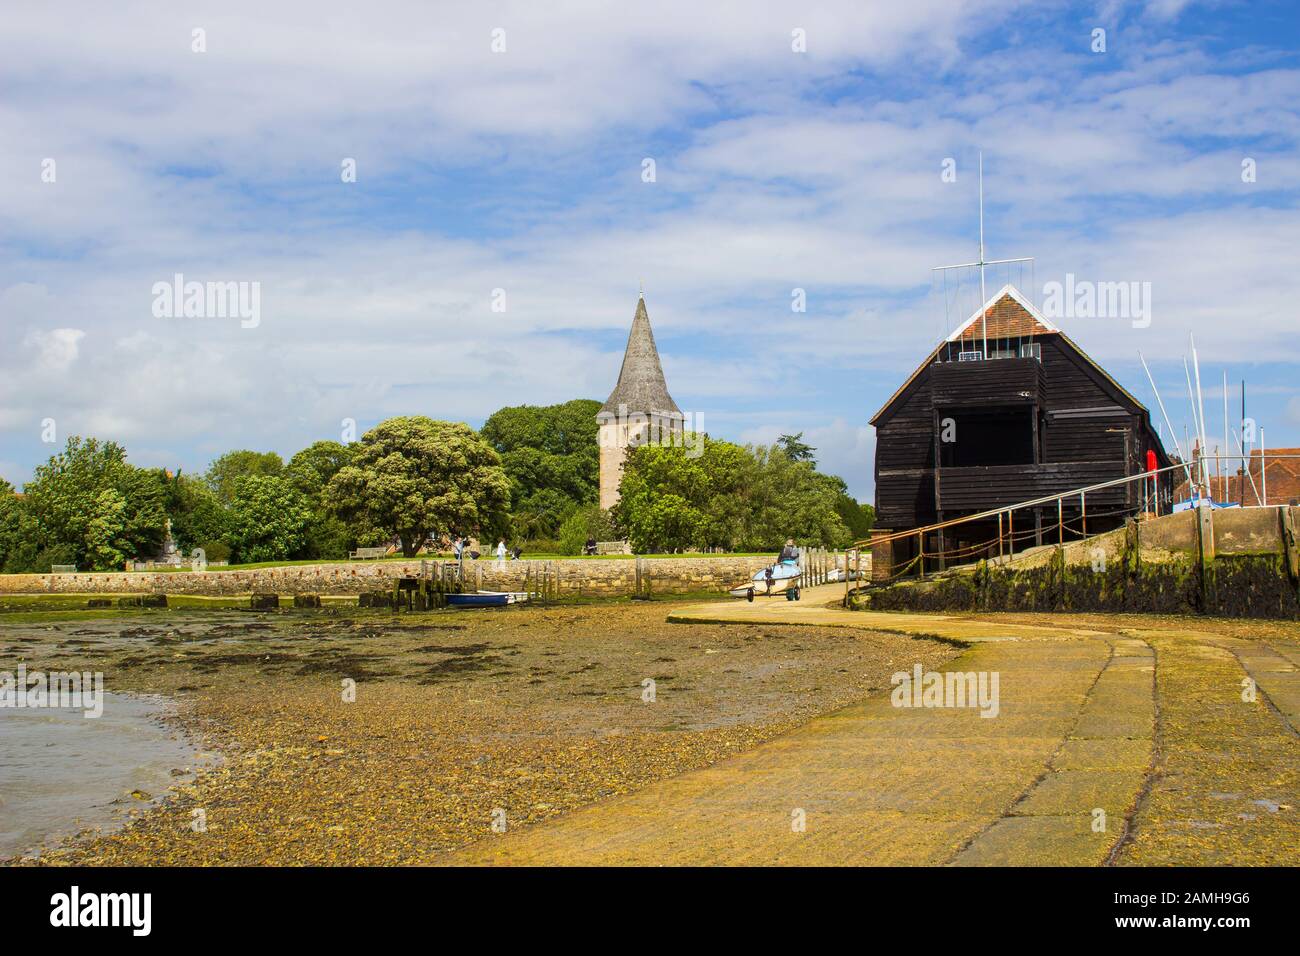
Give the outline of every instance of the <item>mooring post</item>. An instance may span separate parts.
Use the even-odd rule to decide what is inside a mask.
[[[1300,544],[1297,540],[1297,533],[1295,525],[1294,508],[1287,506],[1278,508],[1280,527],[1280,540],[1286,571],[1294,587],[1300,588]]]
[[[1063,500],[1058,497],[1058,544],[1063,544]]]
[[[1082,528],[1083,537],[1087,538],[1087,527],[1086,523],[1087,519],[1086,514],[1086,493],[1081,492],[1080,497]]]
[[[1198,561],[1201,592],[1202,611],[1208,612],[1217,601],[1213,565],[1215,554],[1212,507],[1205,498],[1196,509],[1198,516]]]
[[[925,580],[925,570],[924,541],[923,532],[917,534],[918,562],[920,579]]]

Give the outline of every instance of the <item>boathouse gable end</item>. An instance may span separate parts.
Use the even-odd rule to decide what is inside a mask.
[[[875,468],[877,524],[881,529],[906,530],[1143,472],[1147,449],[1154,450],[1162,467],[1170,463],[1144,406],[1008,285],[936,347],[871,420],[877,431]],[[1086,504],[1069,507],[1076,525],[1091,508],[1090,534],[1118,524],[1143,506],[1141,483],[1090,494]],[[997,536],[996,521],[992,528],[969,526],[948,536],[960,538],[976,560],[982,535]],[[1043,513],[1015,516],[1035,531],[1034,543],[1042,540]],[[1059,518],[1053,505],[1051,523]]]

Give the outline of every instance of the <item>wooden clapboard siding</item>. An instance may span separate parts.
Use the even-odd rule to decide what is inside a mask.
[[[934,405],[942,407],[952,407],[1039,402],[1045,400],[1046,380],[1042,363],[1032,358],[1016,358],[982,362],[949,362],[931,365],[929,369],[930,391]]]
[[[1154,449],[1161,467],[1171,463],[1151,425],[1148,411],[1059,331],[1012,296],[1000,295],[995,304],[1003,313],[1024,312],[1014,325],[1022,336],[1031,327],[1041,330],[1033,338],[1042,359],[1014,357],[964,363],[949,360],[952,350],[942,343],[872,420],[877,430],[876,473],[877,526],[897,530],[1056,494],[1143,472],[1147,449]],[[969,421],[969,411],[978,409],[981,421],[978,466],[937,468],[938,431],[949,411],[955,421]],[[1027,429],[1035,439],[1032,464],[998,464],[997,448],[987,455],[988,418],[1006,415],[1008,429]],[[1138,502],[1135,485],[1089,493],[1088,509],[1115,510]],[[1024,339],[1009,339],[1000,346],[990,340],[990,352],[1018,349]],[[941,461],[971,461],[965,450],[959,455],[943,455]],[[1004,460],[1014,460],[1012,443],[1008,442]]]
[[[1067,492],[1086,485],[1101,483],[1124,475],[1125,470],[1123,461],[1027,465],[1017,465],[940,469],[938,479],[939,506],[944,513],[977,512]],[[1117,487],[1091,493],[1088,497],[1089,507],[1119,506],[1125,504],[1125,488]]]

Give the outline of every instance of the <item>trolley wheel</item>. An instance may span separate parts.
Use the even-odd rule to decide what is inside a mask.
[[[747,591],[746,597],[748,602],[752,603],[755,598],[755,594],[754,590],[751,586]]]
[[[801,595],[800,590],[797,588],[793,590],[793,599],[796,601],[800,600]]]

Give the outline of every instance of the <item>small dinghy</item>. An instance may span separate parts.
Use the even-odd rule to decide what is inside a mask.
[[[754,573],[751,581],[733,588],[729,592],[732,596],[749,598],[782,593],[797,585],[801,570],[796,561],[785,561],[760,570]]]
[[[447,594],[446,598],[448,606],[468,608],[479,607],[493,607],[528,602],[530,595],[526,592],[481,592]]]

